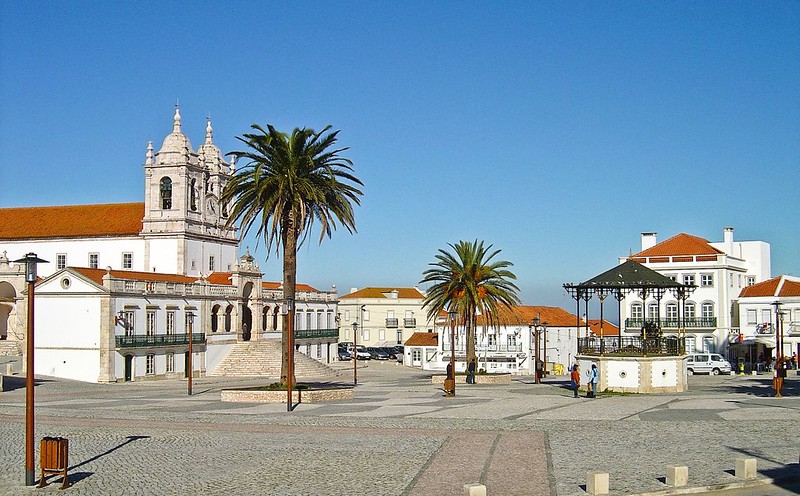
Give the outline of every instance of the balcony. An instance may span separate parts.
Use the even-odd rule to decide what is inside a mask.
[[[396,318],[387,318],[385,319],[386,323],[386,327],[389,328],[396,328],[399,326],[398,319]]]
[[[404,318],[404,327],[409,328],[415,328],[416,326],[416,319],[414,318]]]
[[[184,334],[172,334],[150,335],[115,336],[116,348],[149,348],[188,345],[188,341],[189,333]],[[192,333],[192,344],[206,344],[205,334],[201,333]]]
[[[699,318],[687,318],[679,320],[675,319],[658,319],[659,326],[663,329],[677,329],[681,326],[686,329],[694,329],[701,328],[712,329],[717,327],[717,317],[701,317]],[[625,329],[641,329],[645,322],[656,322],[656,319],[625,318]]]
[[[338,338],[339,334],[339,330],[335,328],[333,329],[313,329],[307,330],[295,329],[294,333],[295,335],[295,339],[325,339]]]

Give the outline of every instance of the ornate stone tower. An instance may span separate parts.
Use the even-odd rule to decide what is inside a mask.
[[[148,270],[197,276],[219,271],[230,271],[236,263],[237,234],[235,227],[226,227],[228,208],[219,204],[219,196],[233,172],[231,165],[225,162],[219,149],[213,142],[211,121],[207,121],[205,142],[194,153],[190,140],[182,133],[180,110],[176,107],[172,132],[166,136],[160,149],[154,156],[152,142],[148,143],[145,167],[145,210],[141,235],[146,240],[145,253],[145,266]]]

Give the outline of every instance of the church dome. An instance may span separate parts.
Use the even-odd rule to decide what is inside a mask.
[[[181,116],[178,108],[176,107],[174,118],[173,132],[166,136],[160,149],[156,155],[159,157],[158,163],[171,163],[188,161],[194,153],[189,138],[182,133],[181,128]]]

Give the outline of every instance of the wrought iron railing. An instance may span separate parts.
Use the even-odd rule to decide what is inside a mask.
[[[184,334],[170,334],[148,335],[115,336],[116,348],[143,348],[188,345],[189,341],[189,333]],[[192,333],[192,344],[205,344],[206,338],[204,333]]]
[[[295,339],[315,339],[334,338],[338,338],[339,334],[339,330],[335,328],[333,329],[315,329],[305,330],[295,329]]]
[[[404,327],[410,328],[411,327],[416,327],[416,319],[414,318],[404,318]]]
[[[388,328],[394,328],[398,327],[399,323],[397,318],[386,318],[385,320],[387,329]]]
[[[685,338],[667,337],[642,338],[637,336],[608,336],[600,338],[601,337],[578,338],[578,353],[586,355],[607,355],[630,356],[656,355],[675,356],[683,355],[685,351]]]
[[[475,349],[476,353],[490,352],[513,353],[522,353],[522,344],[509,345],[505,344],[500,344],[486,345],[476,344]],[[465,353],[466,349],[464,345],[458,342],[455,347],[455,351],[458,353]],[[450,346],[448,343],[443,343],[443,352],[449,354]]]
[[[659,327],[663,329],[665,328],[676,329],[681,327],[686,328],[716,328],[717,324],[717,317],[701,317],[699,318],[671,319],[651,319],[629,318],[625,318],[625,325],[626,329],[641,329],[646,322],[658,323]]]

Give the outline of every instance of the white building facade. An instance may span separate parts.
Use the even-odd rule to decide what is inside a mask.
[[[428,320],[426,312],[423,306],[424,294],[416,288],[398,287],[367,287],[359,290],[354,288],[349,294],[340,296],[338,304],[340,332],[339,330],[339,341],[352,343],[355,323],[357,345],[369,346],[392,346],[401,345],[412,336],[414,332],[425,332],[433,329],[433,323]]]
[[[181,130],[181,114],[176,108],[172,129],[156,154],[149,142],[144,163],[145,202],[136,203],[0,209],[0,342],[0,354],[23,354],[25,347],[27,320],[27,287],[22,266],[12,262],[30,252],[49,262],[38,266],[35,313],[35,373],[94,382],[180,377],[186,375],[190,314],[193,328],[194,374],[209,373],[238,342],[280,339],[285,308],[281,284],[261,280],[263,275],[249,252],[238,258],[238,236],[235,228],[228,226],[228,206],[219,202],[220,194],[234,172],[234,165],[225,161],[213,141],[213,127],[207,121],[205,141],[196,151]],[[335,321],[337,299],[334,291],[322,291],[298,283],[296,302],[296,341],[300,351],[324,363],[335,357],[338,334]]]
[[[694,285],[695,289],[684,302],[680,302],[669,294],[659,300],[649,296],[643,301],[639,295],[631,294],[623,299],[620,306],[620,322],[624,334],[639,334],[645,321],[658,321],[664,335],[677,335],[680,327],[686,330],[686,353],[697,351],[727,353],[729,335],[739,334],[738,323],[734,320],[735,302],[742,289],[770,278],[770,245],[762,241],[734,241],[734,228],[724,228],[722,242],[710,242],[702,238],[682,233],[659,243],[654,232],[642,233],[642,251],[628,257],[620,258],[620,264],[629,258],[680,283]]]

